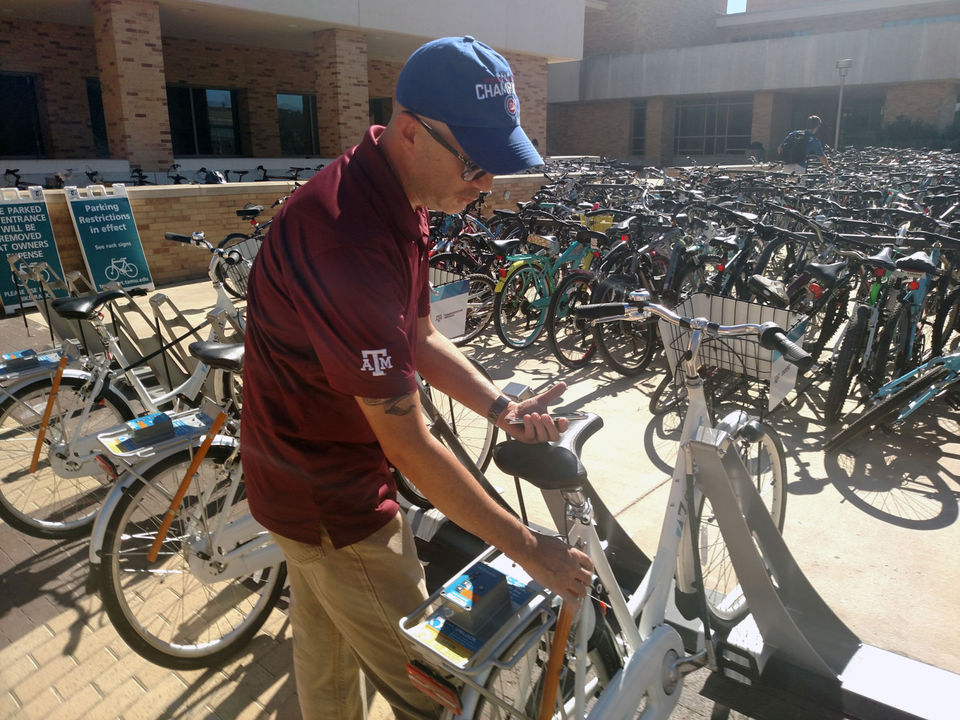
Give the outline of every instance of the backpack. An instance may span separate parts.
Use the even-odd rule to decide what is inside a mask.
[[[806,160],[809,136],[806,130],[794,130],[787,135],[780,147],[780,158],[784,163],[804,164]]]

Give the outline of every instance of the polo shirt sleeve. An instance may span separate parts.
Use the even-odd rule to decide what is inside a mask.
[[[345,248],[341,246],[334,251],[324,252],[296,270],[302,275],[294,285],[298,288],[297,311],[328,382],[334,390],[351,396],[384,398],[408,394],[416,389],[415,356],[418,305],[421,293],[410,287],[410,276],[402,269],[402,257],[365,248]]]

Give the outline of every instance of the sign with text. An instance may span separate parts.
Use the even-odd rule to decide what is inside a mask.
[[[50,268],[38,268],[46,282],[55,283],[64,276],[43,191],[39,185],[28,188],[28,197],[22,197],[22,191],[5,190],[0,198],[0,291],[4,312],[10,312],[20,307],[34,304],[30,297],[41,299],[42,288],[32,281],[27,282],[29,293],[17,282],[9,263],[13,256],[18,256],[17,265],[21,270],[31,263],[45,263]],[[67,295],[66,289],[58,287],[52,291],[57,296]]]
[[[79,188],[72,186],[65,188],[68,204],[88,273],[97,291],[102,290],[105,283],[116,282],[125,289],[141,287],[152,290],[154,287],[125,186],[121,184],[113,184],[111,194],[102,186]]]

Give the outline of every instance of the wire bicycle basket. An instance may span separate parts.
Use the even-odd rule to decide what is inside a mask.
[[[711,371],[725,371],[731,375],[745,379],[758,394],[761,408],[763,397],[767,399],[766,412],[772,411],[794,387],[797,375],[795,367],[782,358],[779,352],[761,347],[756,337],[705,339],[699,349],[700,368]],[[683,316],[695,318],[703,317],[714,323],[727,325],[736,324],[773,322],[785,330],[793,341],[801,345],[807,321],[807,316],[786,310],[735,299],[702,293],[696,293],[687,298],[675,310]],[[681,361],[688,347],[690,331],[660,319],[658,326],[672,376],[676,379],[681,371]]]

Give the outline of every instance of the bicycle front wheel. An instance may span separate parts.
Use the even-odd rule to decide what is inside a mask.
[[[85,435],[96,433],[134,418],[133,410],[108,392],[101,403],[91,403],[88,416],[81,429],[81,414],[85,403],[84,378],[67,376],[62,378],[45,434],[36,470],[29,471],[39,436],[41,423],[52,387],[51,377],[39,378],[7,397],[0,406],[0,517],[16,530],[35,537],[57,539],[82,537],[90,531],[96,514],[111,485],[104,472],[94,476],[60,477],[50,463],[50,447],[75,437],[79,430]]]
[[[489,464],[498,433],[496,425],[484,417],[480,416],[448,395],[424,382],[422,392],[427,394],[442,418],[447,423],[470,458],[482,472]],[[433,508],[431,501],[405,476],[395,469],[394,476],[397,482],[398,492],[413,504],[425,509]],[[490,380],[489,372],[477,361],[470,357],[470,361],[483,376]],[[427,415],[426,421],[431,428],[435,420]],[[440,441],[446,443],[441,435]]]
[[[707,497],[702,495],[697,524],[696,553],[700,563],[707,610],[714,626],[726,633],[745,618],[749,609],[726,545],[723,540],[715,512]],[[749,430],[740,432],[735,439],[737,450],[745,466],[754,488],[758,491],[778,530],[782,532],[785,516],[787,495],[786,486],[786,462],[782,443],[774,430],[764,423],[752,423]]]
[[[261,246],[261,238],[240,233],[231,233],[218,244],[218,248],[228,251],[227,255],[220,260],[215,267],[215,275],[230,295],[241,299],[246,297],[247,283],[252,263]]]
[[[545,278],[542,277],[540,268],[530,264],[526,264],[517,268],[507,276],[500,291],[496,294],[494,302],[494,322],[497,333],[503,343],[514,349],[521,349],[534,343],[543,330],[549,299]]]
[[[587,365],[595,354],[596,345],[588,320],[576,316],[575,309],[581,305],[590,303],[593,288],[597,280],[592,273],[577,271],[565,276],[551,297],[547,319],[548,340],[555,355],[560,362],[568,367],[577,368]]]
[[[107,523],[103,545],[101,595],[107,614],[119,634],[134,651],[155,664],[174,669],[195,669],[219,664],[241,650],[265,622],[283,588],[287,570],[282,562],[232,578],[229,564],[200,576],[211,562],[211,534],[224,517],[229,522],[249,514],[241,480],[236,493],[231,494],[231,479],[242,470],[230,458],[233,448],[221,445],[211,447],[196,473],[163,542],[156,562],[148,562],[147,555],[173,496],[191,463],[193,450],[185,450],[167,457],[151,470],[146,482],[136,480],[118,503]],[[218,573],[228,578],[219,581]]]
[[[657,348],[658,338],[655,321],[636,322],[616,320],[607,322],[593,324],[593,333],[597,348],[608,364],[621,374],[628,376],[638,375],[648,366]],[[607,277],[596,289],[596,303],[619,302],[625,299],[630,291],[638,289],[636,279],[623,275]]]

